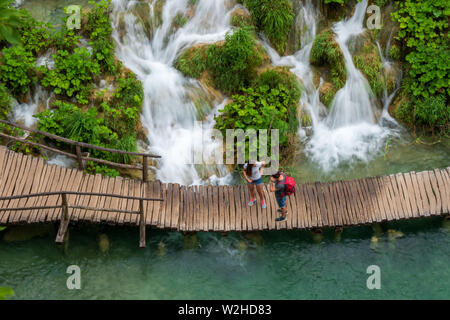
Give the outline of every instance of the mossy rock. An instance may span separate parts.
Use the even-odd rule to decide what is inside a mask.
[[[264,240],[262,236],[259,232],[249,232],[244,234],[244,237],[259,246],[263,245],[264,241]]]
[[[106,234],[102,233],[104,234],[100,234],[97,239],[98,246],[101,253],[106,253],[109,251],[110,245],[109,237]]]
[[[327,107],[329,108],[330,107],[335,95],[338,91],[332,82],[323,82],[319,89],[319,98],[322,103]]]
[[[230,17],[230,24],[235,27],[238,27],[249,26],[252,24],[251,21],[251,16],[249,11],[244,8],[242,8],[238,7],[231,12]]]
[[[175,64],[175,67],[186,76],[198,79],[202,76],[203,72],[205,72],[207,68],[207,50],[211,44],[198,44],[185,50],[178,58]]]
[[[50,235],[54,232],[53,224],[26,224],[28,225],[9,226],[6,230],[4,234],[4,240],[8,242],[17,242],[26,241],[32,239],[36,237],[41,237],[45,236]]]
[[[329,28],[317,35],[313,43],[310,56],[310,63],[315,66],[319,67],[324,66],[328,67],[330,71],[329,79],[337,90],[341,88],[345,85],[347,74],[345,64],[344,56],[338,44],[334,38],[334,34]]]

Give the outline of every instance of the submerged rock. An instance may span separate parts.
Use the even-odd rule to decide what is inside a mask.
[[[322,230],[318,229],[312,231],[312,239],[314,243],[319,244],[323,241],[323,234]]]
[[[99,249],[101,253],[107,253],[109,250],[110,246],[110,242],[108,236],[105,234],[100,234],[98,237],[98,243]]]
[[[5,232],[3,239],[8,242],[25,241],[38,237],[46,236],[52,234],[54,230],[52,224],[27,224],[29,225],[12,226],[8,227]]]
[[[160,257],[165,256],[166,252],[166,250],[164,242],[160,241],[157,246],[156,255]]]
[[[184,248],[187,249],[192,250],[197,248],[198,246],[198,238],[197,233],[189,233],[184,235],[184,239],[183,244]]]
[[[382,227],[381,224],[375,223],[376,224],[372,224],[372,229],[374,233],[374,236],[377,237],[381,237],[383,233]]]
[[[260,246],[263,245],[264,240],[262,236],[259,232],[249,232],[244,234],[244,237],[249,240]]]
[[[246,241],[244,240],[240,240],[237,246],[237,249],[240,251],[246,251],[248,247],[248,245]]]
[[[401,231],[393,230],[394,229],[390,229],[386,232],[388,232],[388,236],[389,240],[395,240],[397,238],[403,237],[404,235]]]

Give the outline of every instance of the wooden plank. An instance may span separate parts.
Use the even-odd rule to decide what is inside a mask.
[[[373,183],[373,180],[369,177],[364,180],[367,182],[367,185],[373,208],[373,222],[380,222],[384,219],[382,213],[383,209],[380,205],[380,201],[379,201],[377,192]]]
[[[295,192],[290,196],[289,196],[292,209],[292,213],[291,217],[292,221],[292,228],[300,228],[298,218],[298,212],[296,196],[297,190],[295,190]]]
[[[393,183],[395,179],[393,175],[390,175],[385,177],[385,184],[386,184],[388,188],[387,190],[389,199],[390,199],[391,203],[393,217],[397,220],[400,219],[400,214],[401,208],[399,205],[398,198]]]
[[[402,175],[401,173],[396,175],[397,181],[399,182],[399,186],[402,192],[403,196],[406,206],[406,210],[404,213],[405,218],[415,217],[414,216],[413,214],[414,210],[409,194],[405,179],[403,173]]]
[[[421,183],[423,184],[428,201],[429,206],[428,209],[428,215],[431,215],[435,213],[436,209],[436,198],[435,198],[432,190],[431,189],[430,179],[427,172],[423,171],[424,172],[420,172]]]
[[[223,187],[224,191],[225,208],[224,215],[224,229],[225,231],[229,231],[232,230],[231,228],[230,221],[231,223],[230,215],[231,215],[230,211],[231,203],[229,191],[229,186],[225,186]]]
[[[387,221],[393,220],[394,217],[393,217],[391,205],[389,200],[388,200],[386,187],[387,188],[383,181],[382,177],[375,177],[374,179],[377,183],[380,194],[384,209],[384,216]]]
[[[186,204],[185,191],[186,187],[184,186],[180,186],[180,216],[179,221],[178,230],[181,231],[185,230],[186,222]]]
[[[243,213],[242,206],[241,193],[240,189],[241,187],[242,186],[238,185],[233,187],[235,203],[236,216],[235,221],[235,225],[236,231],[239,231],[243,230],[242,227],[242,211]]]
[[[229,219],[230,217],[229,224],[229,231],[233,231],[237,230],[236,223],[236,202],[234,192],[234,187],[232,186],[228,186],[227,189],[228,189],[230,208],[229,214],[230,213]]]
[[[101,174],[96,174],[94,177],[93,183],[92,192],[96,193],[100,192],[102,178]],[[90,196],[86,197],[89,198],[88,205],[90,207],[96,207],[98,202],[99,198],[98,196]],[[84,215],[83,220],[88,221],[93,221],[94,212],[88,210],[84,210],[86,211]]]
[[[373,207],[373,205],[370,193],[367,183],[366,179],[361,179],[357,181],[360,189],[364,206],[364,209],[366,217],[366,223],[371,223],[376,220],[375,219],[375,215]]]
[[[112,193],[108,191],[114,189],[114,185],[115,183],[113,178],[106,176],[102,176],[101,184],[100,189],[100,193]],[[98,223],[99,223],[104,220],[102,216],[108,216],[106,215],[111,215],[115,214],[111,212],[93,211],[92,210],[93,215],[92,216],[93,222]],[[99,208],[106,208],[106,204],[110,202],[113,199],[109,197],[99,197],[96,207]]]
[[[337,225],[341,226],[345,225],[345,221],[343,217],[342,216],[342,205],[339,197],[337,194],[337,183],[335,182],[329,182],[327,185],[329,190],[330,196],[333,202],[334,212],[333,211],[334,217],[335,222],[336,221]]]
[[[434,212],[436,215],[439,214],[443,213],[443,202],[439,191],[438,182],[437,178],[434,172],[435,171],[428,171],[428,174],[430,178],[431,186],[431,187],[436,199],[436,209]]]
[[[167,186],[167,206],[165,214],[165,218],[163,219],[164,223],[164,228],[170,228],[172,223],[173,206],[174,190],[174,184],[170,182]]]
[[[357,195],[358,199],[359,209],[361,214],[362,220],[363,218],[362,223],[369,223],[372,221],[369,210],[368,211],[368,206],[366,203],[365,195],[360,184],[359,180],[353,180],[354,187],[358,196]]]
[[[305,188],[306,201],[309,217],[309,219],[311,223],[311,227],[317,227],[319,226],[318,221],[318,213],[316,209],[315,202],[315,200],[312,194],[312,190],[311,189],[312,187],[310,183],[304,184]]]
[[[328,208],[327,209],[324,194],[322,190],[321,185],[319,182],[315,182],[314,187],[314,189],[316,193],[316,197],[318,201],[319,209],[321,217],[322,225],[323,226],[330,226],[330,222],[328,218],[327,212]]]
[[[419,215],[419,208],[416,199],[415,195],[414,186],[412,182],[411,177],[409,173],[404,173],[403,175],[405,180],[406,188],[408,189],[406,189],[411,202],[412,212],[412,217],[418,217]]]
[[[323,193],[324,202],[326,207],[328,220],[330,226],[334,226],[339,225],[335,220],[335,216],[334,214],[336,211],[334,205],[334,203],[331,197],[330,191],[328,187],[328,183],[320,183],[320,186]]]
[[[6,187],[3,193],[4,196],[14,195],[14,190],[18,181],[20,181],[21,173],[26,164],[26,159],[23,154],[14,154],[11,160],[13,161],[13,174],[9,176],[6,183]],[[2,214],[0,221],[1,223],[6,224],[8,220],[10,213],[9,211],[0,211],[0,214]],[[11,201],[7,200],[2,203],[2,207],[8,208]]]
[[[424,177],[424,173],[422,172],[418,172],[420,173],[416,173],[418,183],[420,191],[421,191],[421,198],[423,199],[424,205],[424,215],[426,216],[430,216],[431,212],[432,214],[431,207],[431,201],[425,187]]]
[[[422,199],[421,189],[418,182],[416,173],[411,171],[409,176],[412,184],[414,194],[413,195],[415,199],[418,209],[418,216],[424,216],[425,212],[424,207],[425,209],[425,203],[424,199]]]
[[[40,167],[40,172],[36,175],[38,179],[34,191],[32,188],[32,193],[38,193],[42,192],[44,187],[48,180],[51,167],[45,164],[45,161],[41,158],[38,160],[41,162]],[[29,207],[36,207],[36,204],[42,200],[42,197],[35,197],[27,199],[26,206]],[[33,222],[38,211],[39,210],[30,210],[26,216],[26,222],[31,223]],[[21,216],[21,222],[23,219]]]
[[[403,193],[401,189],[400,183],[397,180],[397,176],[392,174],[391,179],[391,183],[393,187],[394,190],[397,207],[399,208],[398,215],[398,219],[404,219],[405,217],[405,211],[407,211],[407,205],[403,197]]]
[[[179,223],[180,211],[180,185],[178,184],[174,184],[173,187],[172,209],[172,218],[170,226],[171,229],[177,229],[178,223]]]
[[[241,197],[242,217],[242,231],[251,230],[251,223],[250,226],[248,225],[249,221],[250,209],[247,204],[248,201],[249,203],[250,197],[247,185],[241,185],[240,189],[241,193]]]
[[[297,188],[297,208],[299,208],[299,214],[300,226],[303,228],[310,228],[311,226],[308,215],[306,204],[305,192],[305,188],[303,184],[302,184],[295,188]]]
[[[66,191],[69,189],[69,185],[74,181],[76,174],[76,170],[68,168],[66,168],[63,172],[62,182],[59,190],[56,191]],[[47,219],[49,221],[57,221],[61,219],[63,211],[62,207],[61,209],[53,209],[53,210],[49,212]],[[60,195],[57,200],[56,205],[62,205],[62,195]],[[68,210],[68,217],[70,217],[70,211],[72,210]],[[67,201],[68,197],[66,194],[66,199]]]
[[[205,190],[206,186],[202,185],[198,185],[198,195],[199,215],[199,230],[202,231],[207,231],[207,204],[207,200],[205,196]]]
[[[42,158],[35,158],[34,164],[34,168],[31,174],[31,183],[29,186],[28,191],[23,193],[39,193],[39,186],[43,171],[44,166],[44,162]],[[29,218],[30,211],[25,212],[18,213],[17,220],[23,223],[28,222]],[[18,203],[20,207],[32,207],[32,203],[37,199],[28,198],[24,198],[22,202]]]
[[[200,231],[201,230],[202,220],[202,212],[200,208],[201,201],[202,203],[199,187],[201,187],[197,185],[194,189],[195,190],[194,195],[194,199],[195,199],[194,203],[195,207],[195,226],[194,230],[196,231]]]
[[[218,219],[215,223],[215,231],[224,231],[224,220],[225,202],[223,188],[222,186],[216,186],[216,192],[218,195]]]
[[[135,197],[142,197],[143,195],[142,181],[140,180],[135,180],[135,189],[134,191]],[[140,222],[140,215],[138,214],[131,214],[131,223],[138,226]],[[136,212],[140,211],[140,201],[138,200],[133,200],[133,207],[132,211],[136,211]]]
[[[121,195],[128,195],[130,187],[131,179],[127,178],[123,178],[122,181]],[[131,202],[130,199],[119,199],[118,204],[118,209],[122,210],[126,210],[130,207],[128,207],[128,203]],[[119,225],[123,225],[127,214],[124,212],[120,212],[116,217],[116,223]]]
[[[208,230],[212,231],[213,229],[214,231],[214,214],[213,197],[213,193],[214,191],[212,186],[207,186],[207,191],[208,211]]]
[[[17,165],[15,160],[17,159],[18,155],[15,153],[6,150],[4,164],[4,168],[2,172],[1,171],[2,176],[2,180],[0,186],[0,195],[5,196],[10,196],[7,192],[10,182],[11,178],[16,170]],[[0,208],[5,207],[7,202],[8,201],[2,200],[0,202]],[[0,222],[2,217],[5,212],[6,211],[0,211]],[[7,149],[5,148],[3,147],[3,149]]]
[[[195,186],[190,186],[189,189],[189,196],[190,202],[189,200],[190,206],[190,218],[189,231],[196,231],[196,227],[195,225],[197,216],[195,200]]]
[[[33,174],[36,168],[37,162],[33,161],[34,158],[30,156],[25,156],[25,160],[26,162],[24,170],[21,171],[20,176],[17,181],[16,186],[14,190],[14,195],[28,194],[31,186],[27,181],[29,176]],[[26,199],[18,199],[16,200],[12,200],[9,204],[9,208],[20,207],[24,207],[24,202],[26,202]],[[21,212],[10,212],[9,221],[11,223],[17,223]]]
[[[108,193],[117,194],[122,194],[122,186],[123,178],[121,177],[117,177],[111,180],[112,185],[108,186]],[[117,220],[119,213],[108,213],[106,212],[100,216],[100,221],[103,221],[107,223],[111,224]],[[107,198],[109,199],[105,199],[105,203],[104,204],[105,208],[114,209],[118,209],[119,205],[119,199],[117,198]]]
[[[450,200],[450,190],[447,190],[447,187],[444,181],[445,177],[439,169],[435,169],[434,172],[437,179],[440,196],[442,203],[442,212],[444,213],[448,213],[450,212],[450,208],[449,204]]]
[[[379,219],[376,220],[379,221],[387,221],[388,219],[387,214],[386,216],[387,209],[386,209],[384,201],[381,194],[381,191],[378,185],[377,178],[375,177],[370,177],[368,178],[371,183],[372,183],[373,189],[376,195],[376,197],[375,198],[378,204],[379,212],[378,211]]]
[[[350,204],[348,203],[344,182],[342,180],[336,182],[337,192],[337,194],[339,198],[341,206],[341,215],[346,225],[349,225],[353,223],[353,216],[351,210]]]
[[[168,193],[168,184],[166,183],[162,183],[161,186],[161,191],[164,199],[165,199],[164,203],[160,204],[162,205],[161,212],[158,218],[157,225],[158,228],[163,228],[164,226],[164,222],[167,215],[170,210],[171,205]]]

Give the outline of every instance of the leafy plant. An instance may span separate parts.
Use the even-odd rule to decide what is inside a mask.
[[[279,0],[275,1],[271,0],[245,0],[244,4],[250,11],[257,28],[265,33],[271,43],[280,54],[283,54],[286,48],[290,29],[294,19],[294,14],[292,4],[289,0]]]
[[[36,79],[33,70],[35,63],[35,59],[31,53],[32,52],[27,51],[21,46],[14,46],[12,47],[3,49],[0,59],[0,80],[10,89],[13,94],[24,94],[28,92],[30,84]]]
[[[41,82],[44,87],[53,87],[56,94],[71,97],[75,95],[79,103],[84,104],[88,103],[89,86],[88,85],[95,75],[100,74],[100,67],[96,61],[92,61],[90,53],[86,48],[81,47],[74,49],[74,53],[70,54],[67,50],[59,50],[57,54],[53,56],[55,63],[55,69],[51,70],[44,66],[39,67],[43,75]]]
[[[192,47],[184,51],[181,56],[177,60],[175,66],[180,71],[186,76],[199,79],[204,71],[207,69],[207,55],[206,51],[209,46],[202,45],[198,46]]]
[[[0,83],[0,119],[6,119],[8,115],[11,110],[11,98],[8,91],[2,83]]]
[[[248,86],[256,74],[256,68],[263,63],[263,59],[260,50],[256,48],[256,43],[254,37],[253,31],[247,27],[236,29],[234,33],[227,33],[224,45],[211,45],[207,50],[207,68],[217,88],[222,90],[226,93],[231,93],[236,92],[241,88]]]
[[[109,10],[110,0],[102,0],[98,3],[90,2],[96,6],[87,13],[87,26],[85,27],[86,35],[90,40],[90,44],[93,50],[93,56],[101,66],[102,71],[107,72],[111,74],[115,74],[117,70],[114,57],[114,43],[111,36],[112,30],[111,22],[109,16]]]
[[[50,23],[46,23],[40,22],[31,17],[29,13],[25,11],[27,13],[22,16],[21,23],[19,30],[21,43],[27,51],[32,52],[36,56],[40,54],[50,46],[52,45],[53,39],[50,31],[52,27]]]
[[[310,56],[310,60],[311,64],[318,66],[326,65],[330,67],[330,75],[331,81],[337,90],[341,88],[345,85],[346,77],[346,72],[344,58],[343,54],[339,46],[334,39],[334,35],[331,30],[327,30],[317,35],[313,43]]]
[[[13,45],[20,45],[20,35],[18,30],[21,25],[21,18],[23,14],[23,11],[15,9],[11,5],[13,2],[13,0],[3,0],[0,4],[0,43],[5,41]]]

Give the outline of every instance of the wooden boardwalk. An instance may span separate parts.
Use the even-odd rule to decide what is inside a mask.
[[[450,168],[419,172],[412,172],[381,177],[370,177],[362,179],[327,183],[309,183],[296,186],[296,193],[288,198],[287,203],[289,213],[287,221],[279,223],[275,222],[277,207],[274,194],[269,192],[268,184],[263,186],[268,208],[262,209],[259,204],[248,208],[249,195],[248,188],[244,185],[232,186],[181,186],[177,184],[163,184],[159,182],[144,182],[120,177],[114,178],[86,174],[79,170],[46,164],[43,159],[13,152],[0,145],[0,197],[56,191],[71,191],[121,195],[134,197],[163,198],[164,202],[154,201],[144,201],[145,224],[160,228],[187,231],[247,231],[285,229],[301,229],[356,225],[378,222],[448,214],[450,205]],[[67,203],[81,208],[69,208],[70,221],[84,221],[117,225],[139,225],[139,214],[127,213],[123,211],[139,212],[139,200],[115,198],[93,195],[67,194]],[[55,207],[50,209],[16,210],[0,210],[0,224],[57,222],[61,220],[62,212],[57,206],[61,201],[61,195],[45,196],[7,200],[0,200],[0,208]],[[108,211],[87,210],[83,208],[103,208]],[[116,210],[122,212],[108,212]]]

